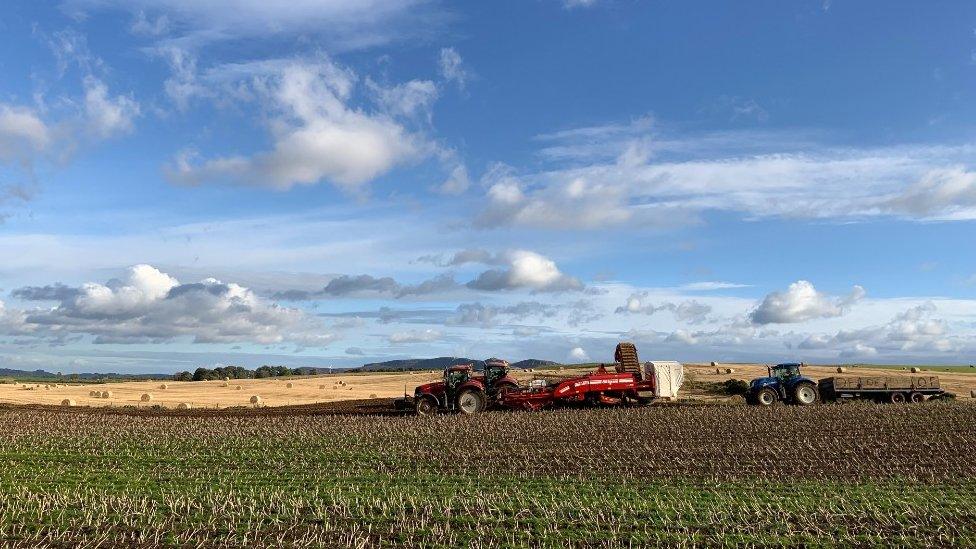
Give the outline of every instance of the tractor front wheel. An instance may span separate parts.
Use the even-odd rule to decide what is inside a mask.
[[[803,406],[813,405],[819,401],[819,395],[816,386],[811,383],[800,383],[795,386],[793,396],[793,402],[798,405]]]
[[[423,397],[416,400],[415,405],[415,413],[419,416],[426,416],[435,415],[438,411],[437,404],[430,398],[423,398]]]
[[[465,389],[457,396],[457,407],[460,412],[466,415],[471,415],[485,411],[487,399],[482,391],[475,389]]]
[[[772,405],[778,400],[778,396],[775,390],[769,387],[762,388],[755,394],[754,399],[755,403],[761,406],[767,407]]]

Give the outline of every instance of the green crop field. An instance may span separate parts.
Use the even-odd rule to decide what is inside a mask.
[[[0,545],[25,546],[289,546],[532,547],[707,546],[727,544],[921,546],[976,545],[976,406],[954,403],[889,406],[852,403],[818,407],[656,406],[640,409],[576,410],[536,413],[489,413],[478,416],[402,417],[281,415],[263,417],[199,413],[161,416],[54,409],[0,408]]]

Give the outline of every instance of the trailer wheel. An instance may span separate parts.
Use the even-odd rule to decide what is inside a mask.
[[[904,393],[898,392],[894,392],[889,395],[889,401],[894,404],[906,403],[906,397]]]
[[[816,404],[819,400],[819,394],[815,385],[811,383],[799,383],[794,387],[793,396],[793,402],[798,405],[805,406]]]
[[[485,411],[486,406],[486,399],[485,395],[482,391],[475,389],[465,389],[457,396],[457,406],[459,411],[466,415],[471,415]]]
[[[909,395],[909,401],[913,403],[920,403],[924,401],[925,400],[925,396],[921,393],[914,392]]]
[[[422,397],[417,399],[415,405],[415,413],[419,416],[427,416],[434,415],[439,411],[436,403],[432,398]]]
[[[778,396],[775,390],[769,387],[765,387],[757,392],[754,398],[755,403],[764,407],[773,405],[777,401]]]

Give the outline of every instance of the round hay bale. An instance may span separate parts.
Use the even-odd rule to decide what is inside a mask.
[[[976,390],[971,390],[971,396],[972,398],[976,398]]]
[[[319,385],[319,389],[325,389],[327,385],[321,384]]]
[[[911,373],[917,373],[921,372],[921,369],[917,367],[912,367],[910,370]]]
[[[166,384],[161,384],[159,387],[159,389],[164,390],[168,389],[168,385]]]
[[[221,386],[224,387],[228,387],[229,385],[229,383],[225,382],[223,382]]]
[[[727,374],[731,374],[735,372],[735,370],[731,368],[727,368],[723,371]]]
[[[847,368],[841,367],[837,367],[836,371],[838,372],[836,373],[843,373],[847,372]]]
[[[260,404],[262,402],[262,398],[258,395],[254,395],[250,397],[250,403],[256,405]]]
[[[89,396],[91,397],[95,397],[100,396],[100,393],[101,392],[92,390],[92,391],[89,392]]]
[[[294,384],[290,382],[286,384],[286,388],[288,388],[290,389],[294,387]]]
[[[192,408],[191,404],[184,402],[182,402],[177,405],[177,409],[182,410],[188,410]]]
[[[376,399],[378,398],[376,394],[370,394],[369,397],[371,399]]]
[[[227,376],[226,375],[223,379],[224,382],[229,382],[230,380],[231,379]]]
[[[74,400],[69,398],[70,399],[66,399],[62,400],[61,405],[63,406],[72,407],[70,406],[75,406],[76,404]]]
[[[334,384],[333,389],[339,389],[339,385],[335,385]]]
[[[148,402],[153,400],[153,395],[148,393],[146,393],[141,395],[140,400],[143,402]]]
[[[237,385],[235,388],[235,390],[242,390],[242,386],[241,385]]]
[[[710,365],[712,366],[710,367],[717,367],[718,365],[718,363],[714,361],[711,361]]]
[[[114,394],[110,391],[102,391],[100,395],[100,398],[107,399],[111,398]]]

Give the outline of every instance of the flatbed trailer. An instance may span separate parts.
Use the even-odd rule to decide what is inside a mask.
[[[859,399],[893,403],[918,402],[933,398],[941,398],[946,392],[941,386],[938,376],[856,376],[830,377],[819,380],[818,387],[822,399],[830,401]]]

